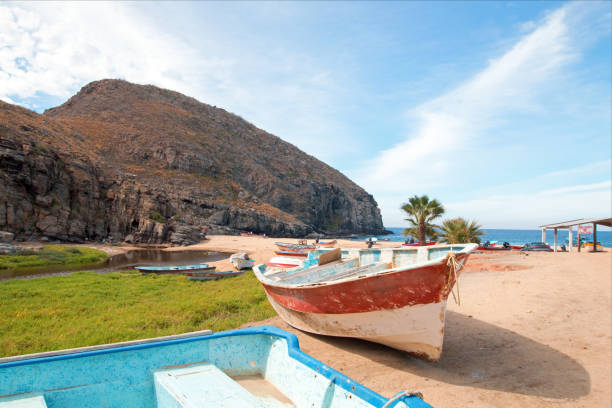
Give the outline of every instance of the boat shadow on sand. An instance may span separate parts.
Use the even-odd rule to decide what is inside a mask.
[[[548,346],[501,327],[475,319],[465,315],[448,311],[442,358],[437,362],[428,362],[382,345],[355,339],[310,335],[341,350],[346,350],[377,363],[424,378],[428,378],[450,384],[557,399],[577,398],[587,395],[590,390],[590,376],[583,366],[571,357]]]

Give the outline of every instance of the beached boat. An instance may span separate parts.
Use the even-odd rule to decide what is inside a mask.
[[[308,252],[302,252],[284,251],[274,251],[275,256],[293,257],[300,258],[304,258],[308,257]]]
[[[306,258],[290,257],[281,256],[277,256],[271,258],[266,265],[269,268],[279,268],[283,269],[290,268],[294,268],[303,265],[303,260]]]
[[[379,408],[384,406],[425,408],[430,406],[413,393],[399,393],[395,398],[398,402],[383,397],[301,351],[296,336],[271,326],[265,326],[210,334],[208,331],[158,338],[5,358],[0,358],[0,408],[39,408],[52,407],[75,408],[114,407],[144,408],[149,407],[165,408],[188,407],[284,407]]]
[[[490,251],[508,251],[512,249],[511,247],[493,246],[478,246],[477,250]]]
[[[590,242],[584,242],[583,245],[586,248],[593,248],[593,243],[592,241]],[[598,250],[603,250],[604,248],[598,240],[596,248]]]
[[[214,280],[224,278],[240,276],[244,274],[244,271],[218,271],[220,272],[214,271],[205,271],[185,272],[184,274],[188,280],[197,280],[201,281]]]
[[[315,249],[317,248],[313,245],[296,244],[290,243],[275,242],[275,245],[282,251],[286,251],[299,252],[310,251]]]
[[[236,258],[231,260],[232,265],[238,270],[248,269],[253,267],[255,263],[255,261],[251,259],[238,259]]]
[[[421,244],[417,242],[413,243],[406,243],[402,244],[402,246],[411,247],[426,246],[430,246],[435,245],[438,243],[434,241],[428,241],[423,245],[421,245]]]
[[[255,261],[251,259],[246,253],[237,253],[230,256],[230,261],[234,267],[238,270],[248,269],[254,267]]]
[[[541,242],[533,242],[527,244],[521,248],[522,253],[523,252],[529,251],[542,252],[553,252],[553,250],[547,243]]]
[[[281,318],[294,327],[306,331],[324,335],[354,337],[380,343],[433,360],[438,360],[441,354],[445,319],[446,301],[470,253],[476,249],[476,244],[428,246],[412,248],[342,249],[313,251],[302,267],[285,270],[268,270],[267,265],[256,265],[253,270],[257,278],[263,285],[269,300]]]
[[[336,245],[337,241],[338,240],[331,240],[333,241],[329,241],[323,242],[324,241],[315,242],[315,244],[314,245],[318,247],[332,247]]]
[[[216,267],[205,264],[192,264],[190,265],[164,266],[136,266],[133,268],[145,273],[168,274],[182,274],[186,272],[202,271],[205,272],[214,271]]]

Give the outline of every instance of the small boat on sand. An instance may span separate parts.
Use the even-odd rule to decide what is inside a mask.
[[[428,246],[436,245],[438,243],[435,241],[428,241],[423,245],[421,245],[421,244],[417,242],[413,243],[403,243],[402,246],[409,247]]]
[[[508,251],[512,249],[511,247],[490,246],[489,246],[478,246],[477,250],[490,251]]]
[[[254,267],[255,261],[251,259],[246,253],[235,253],[230,256],[230,261],[234,267],[238,270],[248,269]]]
[[[511,245],[507,242],[502,242],[504,243],[500,245],[499,246],[497,241],[485,241],[485,242],[478,246],[478,250],[491,251],[508,251],[512,249]]]
[[[189,265],[165,266],[139,266],[133,267],[143,273],[170,274],[183,274],[186,272],[193,272],[198,271],[207,272],[214,271],[216,267],[206,264],[193,264]]]
[[[212,270],[214,271],[205,271],[185,272],[184,274],[188,280],[197,280],[201,281],[214,280],[223,278],[240,276],[244,274],[244,271],[231,271],[219,272]]]
[[[331,241],[325,241],[327,242],[319,241],[314,243],[315,246],[320,247],[332,247],[336,245],[337,241],[338,240],[333,240]]]
[[[282,269],[291,268],[302,266],[305,258],[280,256],[277,256],[270,259],[267,264],[266,264],[268,268],[278,268]]]
[[[206,331],[149,339],[10,357],[0,359],[0,406],[8,408],[27,407],[33,408],[148,407],[166,408],[177,407],[310,407],[355,408],[405,407],[432,408],[414,393],[402,392],[389,400],[300,350],[296,336],[271,326],[263,326],[216,333]]]
[[[446,301],[469,255],[477,248],[477,244],[454,244],[411,248],[341,249],[312,251],[302,267],[269,270],[267,265],[256,265],[253,270],[258,280],[262,283],[271,304],[282,319],[292,326],[304,331],[331,336],[354,337],[379,343],[433,360],[438,360],[441,355],[445,321]]]
[[[276,256],[292,257],[301,258],[305,258],[308,256],[308,252],[301,252],[283,251],[273,251]]]
[[[288,251],[299,252],[308,251],[316,249],[317,248],[313,245],[297,244],[289,243],[275,242],[275,245],[282,251]]]

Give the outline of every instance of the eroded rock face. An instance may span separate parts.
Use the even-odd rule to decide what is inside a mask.
[[[303,236],[314,233],[383,233],[381,216],[373,197],[335,170],[278,138],[263,131],[234,115],[171,91],[113,80],[90,83],[66,103],[41,115],[0,101],[0,229],[13,233],[20,239],[43,237],[79,242],[85,240],[130,240],[134,242],[187,244],[199,241],[205,233],[232,233],[248,231],[276,236]]]

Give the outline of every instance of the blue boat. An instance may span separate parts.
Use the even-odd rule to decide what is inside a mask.
[[[214,271],[216,267],[205,264],[192,264],[190,265],[162,266],[136,266],[133,268],[145,273],[175,273],[180,274],[186,272],[202,271],[209,272]]]
[[[422,408],[430,406],[414,393],[403,392],[387,399],[302,352],[294,335],[272,326],[263,326],[213,334],[201,332],[175,336],[21,356],[0,359],[0,408],[83,408],[116,407],[128,408],[229,407],[332,407]]]

